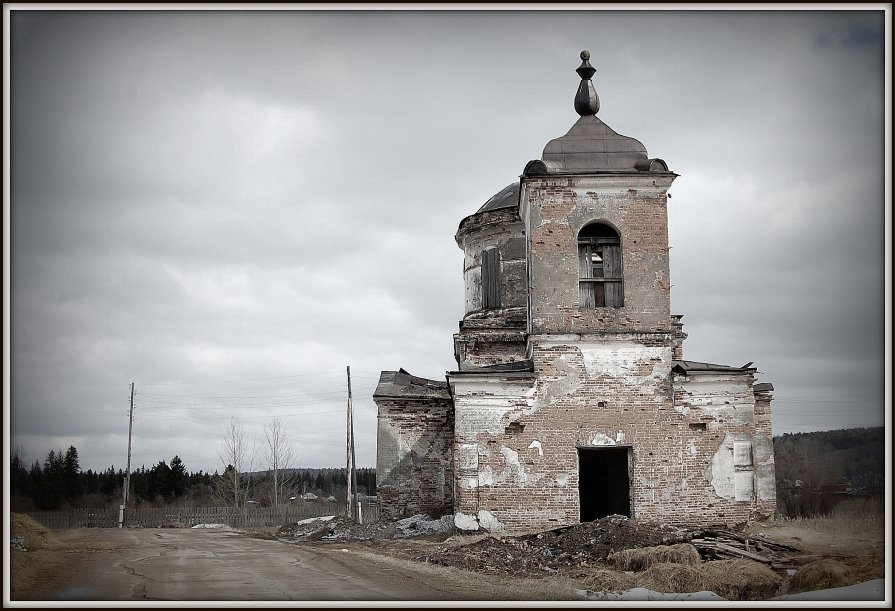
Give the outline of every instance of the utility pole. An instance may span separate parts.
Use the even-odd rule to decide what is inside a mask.
[[[131,449],[134,401],[134,383],[132,382],[130,386],[130,402],[129,421],[128,448],[127,467],[123,495],[123,501],[120,507],[119,516],[119,528],[123,528],[124,518],[124,514],[129,496],[130,482]]]
[[[347,369],[348,393],[347,424],[347,435],[348,489],[348,516],[360,522],[357,509],[355,505],[357,501],[357,488],[355,458],[353,427],[353,414],[350,371],[350,365]]]

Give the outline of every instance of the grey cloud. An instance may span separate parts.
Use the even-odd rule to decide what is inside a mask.
[[[818,11],[506,12],[86,12],[20,13],[12,27],[12,434],[38,456],[63,439],[78,440],[84,466],[118,465],[126,422],[126,384],[135,379],[138,389],[137,459],[148,465],[179,453],[189,468],[215,469],[219,432],[230,413],[244,417],[253,435],[277,412],[289,415],[303,464],[340,464],[344,451],[344,366],[356,371],[357,447],[363,465],[375,461],[375,408],[369,397],[380,369],[402,368],[437,379],[454,364],[451,336],[463,312],[462,254],[452,239],[459,221],[519,175],[525,163],[572,126],[578,51],[591,49],[604,120],[618,132],[637,138],[679,173],[669,205],[674,310],[684,314],[691,357],[737,365],[753,359],[781,396],[774,427],[807,427],[840,422],[829,397],[882,397],[883,61],[873,37],[883,23],[879,12]],[[210,397],[223,391],[270,396],[252,409]],[[295,401],[270,398],[287,390]]]

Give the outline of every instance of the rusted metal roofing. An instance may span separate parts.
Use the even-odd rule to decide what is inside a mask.
[[[720,372],[743,373],[756,371],[751,362],[741,367],[737,367],[693,361],[681,360],[676,360],[672,362],[672,371],[676,373],[686,374],[704,372]]]
[[[519,196],[519,183],[515,182],[506,187],[493,196],[482,205],[476,213],[489,210],[493,210],[518,206]]]
[[[436,381],[411,375],[402,368],[397,371],[382,371],[379,382],[373,394],[373,398],[431,399],[450,399],[449,387],[446,381]]]

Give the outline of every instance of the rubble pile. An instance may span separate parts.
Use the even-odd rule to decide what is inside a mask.
[[[573,573],[603,565],[610,554],[628,549],[689,542],[696,532],[679,527],[642,523],[616,515],[593,521],[533,534],[516,536],[492,536],[461,545],[443,545],[433,553],[417,557],[416,560],[457,567],[477,572],[493,574],[510,572],[543,575],[553,572]]]
[[[425,537],[445,538],[454,532],[453,516],[447,516],[437,519],[432,519],[428,516],[420,514],[388,524],[379,523],[359,524],[345,516],[331,516],[306,519],[298,522],[285,525],[278,530],[276,535],[277,539],[286,542],[368,540],[375,539],[397,539]]]
[[[383,531],[390,527],[377,522],[365,524],[359,524],[349,517],[341,515],[311,518],[284,525],[276,532],[276,538],[281,541],[290,543],[314,541],[331,541],[368,540],[382,536]]]
[[[361,548],[398,558],[495,575],[500,574],[535,578],[557,575],[580,580],[587,588],[588,595],[605,596],[592,591],[626,590],[647,592],[651,596],[658,592],[675,593],[708,590],[732,600],[766,599],[781,587],[784,592],[795,570],[821,559],[855,560],[833,554],[813,555],[767,538],[764,533],[748,535],[738,532],[640,522],[618,515],[541,532],[514,535],[498,532],[458,533],[451,515],[436,520],[421,514],[390,523],[358,524],[344,516],[313,518],[284,526],[276,535],[277,540],[290,543],[311,542],[320,543],[358,541]],[[851,581],[872,579],[883,573],[881,565],[855,566],[856,576]]]

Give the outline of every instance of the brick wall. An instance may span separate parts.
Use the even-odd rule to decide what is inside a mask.
[[[536,379],[511,384],[506,380],[453,385],[457,412],[455,470],[458,475],[456,510],[470,517],[486,510],[507,529],[540,528],[579,522],[579,448],[622,447],[630,448],[631,472],[630,488],[632,516],[641,520],[698,524],[734,524],[774,514],[773,498],[768,498],[761,468],[766,463],[769,432],[756,426],[751,374],[694,382],[683,377],[672,383],[670,340],[661,336],[635,335],[596,342],[594,337],[572,337],[567,344],[550,337],[532,337]],[[749,447],[749,464],[735,465],[735,453]]]
[[[525,178],[522,192],[522,213],[530,243],[531,329],[533,333],[590,333],[598,331],[643,332],[671,332],[667,221],[667,192],[674,175],[607,175],[557,178]],[[622,252],[624,308],[579,309],[577,236],[581,228],[593,221],[601,221],[614,227],[620,235]]]
[[[454,421],[453,408],[450,399],[377,399],[378,413],[377,457],[377,491],[382,519],[394,520],[421,513],[436,517],[452,512],[453,496],[452,453]]]

